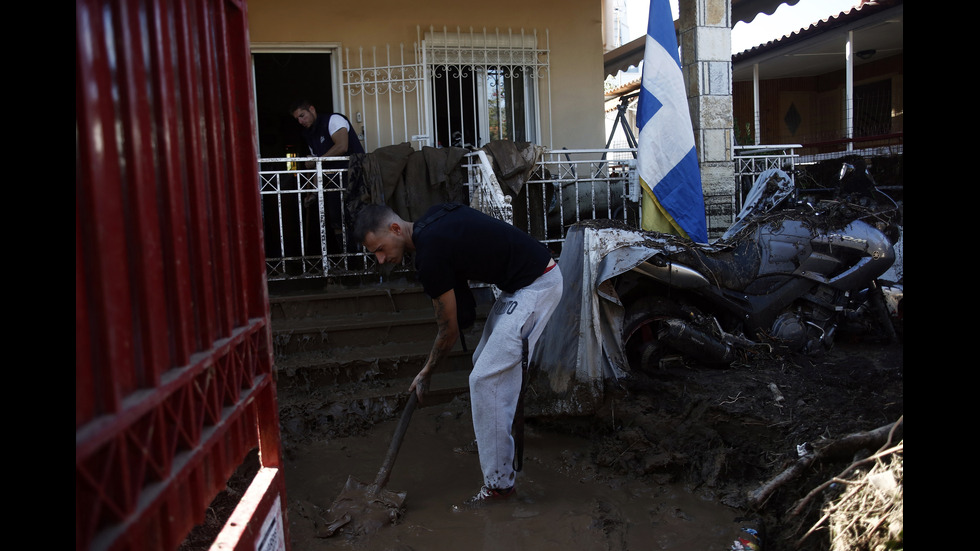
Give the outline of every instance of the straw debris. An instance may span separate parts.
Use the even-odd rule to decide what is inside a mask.
[[[801,541],[819,529],[826,523],[829,533],[831,551],[876,551],[899,550],[904,548],[903,509],[903,455],[904,441],[893,447],[875,454],[875,459],[871,467],[853,469],[846,477],[836,477],[833,482],[842,486],[843,490],[839,496],[824,506],[822,518],[802,537]]]

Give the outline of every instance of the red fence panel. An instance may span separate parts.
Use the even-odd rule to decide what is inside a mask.
[[[193,526],[204,521],[206,508],[252,449],[258,447],[262,469],[248,493],[252,501],[237,516],[251,510],[267,519],[277,505],[282,547],[288,547],[271,342],[253,117],[254,110],[245,0],[76,0],[76,549],[175,550]]]

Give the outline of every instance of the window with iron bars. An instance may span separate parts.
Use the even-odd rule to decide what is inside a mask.
[[[481,147],[492,140],[507,139],[517,142],[525,141],[535,143],[540,139],[540,81],[548,72],[548,50],[538,48],[537,34],[489,32],[476,33],[450,32],[445,29],[439,33],[432,29],[425,34],[424,46],[431,103],[431,118],[434,146]]]

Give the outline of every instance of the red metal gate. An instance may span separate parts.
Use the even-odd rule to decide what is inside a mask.
[[[76,549],[175,550],[194,525],[204,522],[206,509],[250,451],[258,446],[261,468],[235,514],[231,546],[254,548],[261,537],[265,549],[289,547],[265,274],[246,7],[245,0],[76,0]]]

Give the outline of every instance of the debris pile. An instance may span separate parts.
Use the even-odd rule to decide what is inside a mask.
[[[817,530],[826,522],[828,526],[832,551],[840,551],[856,549],[878,550],[899,549],[904,548],[903,507],[903,442],[899,442],[896,446],[874,455],[875,460],[870,469],[855,469],[850,477],[835,479],[837,484],[843,486],[843,491],[839,497],[825,505],[821,519],[807,535]]]

